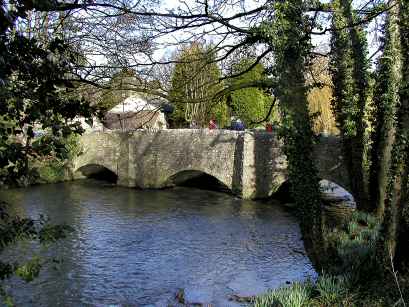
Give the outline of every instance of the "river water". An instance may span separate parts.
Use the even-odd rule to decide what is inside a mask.
[[[46,249],[39,249],[29,244],[23,246],[23,252],[9,251],[8,255],[1,256],[22,259],[34,249],[44,256],[63,259],[62,264],[48,265],[34,282],[27,284],[14,278],[8,289],[14,296],[18,306],[166,306],[173,301],[178,289],[184,289],[187,301],[212,303],[216,306],[237,306],[227,299],[234,294],[253,295],[292,281],[314,277],[315,273],[305,252],[297,220],[277,203],[240,200],[228,194],[183,187],[165,190],[137,190],[118,187],[92,180],[73,182],[2,191],[1,198],[10,202],[17,213],[35,218],[42,214],[49,216],[54,223],[67,223],[75,228],[75,232],[66,239],[50,246]]]

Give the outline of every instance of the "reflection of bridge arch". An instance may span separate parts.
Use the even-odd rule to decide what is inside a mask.
[[[217,174],[212,174],[206,171],[194,169],[187,169],[181,170],[176,172],[169,177],[166,182],[166,185],[182,185],[188,183],[194,185],[202,183],[207,186],[216,188],[224,190],[232,190],[231,182],[224,182],[224,178],[220,178]]]

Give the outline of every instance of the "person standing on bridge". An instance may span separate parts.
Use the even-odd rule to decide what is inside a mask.
[[[209,128],[210,130],[217,129],[217,125],[215,120],[213,119],[211,119],[209,123]]]
[[[245,129],[244,123],[238,118],[237,119],[233,117],[231,123],[231,129],[233,130],[240,131],[244,131]]]
[[[198,129],[199,127],[195,120],[192,120],[190,123],[189,127],[191,128],[189,129]]]

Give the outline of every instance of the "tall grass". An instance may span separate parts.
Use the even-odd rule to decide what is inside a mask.
[[[354,302],[354,297],[351,293],[349,286],[349,281],[347,277],[343,276],[331,276],[324,274],[322,274],[315,283],[308,281],[301,283],[295,283],[289,287],[285,287],[270,291],[260,297],[256,297],[253,303],[253,307],[293,307],[344,306],[353,306]]]
[[[348,275],[333,276],[329,275],[323,274],[318,280],[315,286],[316,291],[317,289],[318,295],[315,300],[325,306],[343,306],[345,302],[352,302],[352,296],[350,293],[350,280]]]
[[[308,281],[304,283],[295,283],[289,287],[284,287],[274,290],[270,291],[264,295],[256,298],[253,303],[253,307],[279,306],[286,307],[300,307],[305,306],[309,301],[311,297],[313,288],[312,283]]]
[[[376,246],[379,230],[379,223],[375,216],[361,212],[354,212],[349,222],[345,224],[342,228],[338,229],[327,230],[325,236],[328,247],[328,254],[333,263],[328,263],[327,265],[332,273],[336,274],[345,273],[351,274],[351,277],[357,282],[368,277],[366,275],[375,269]]]

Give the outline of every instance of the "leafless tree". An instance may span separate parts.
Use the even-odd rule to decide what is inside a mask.
[[[242,74],[251,69],[260,62],[267,64],[274,62],[274,52],[256,30],[264,22],[271,22],[274,18],[274,0],[194,0],[188,1],[180,0],[172,7],[168,7],[159,1],[136,0],[45,0],[31,2],[34,9],[29,18],[20,25],[28,35],[59,35],[81,50],[83,55],[82,64],[75,68],[75,74],[71,77],[86,83],[103,88],[114,73],[126,68],[134,69],[143,81],[137,84],[122,84],[125,88],[166,98],[169,90],[169,77],[170,69],[178,60],[170,55],[178,47],[186,45],[193,41],[211,42],[217,61],[224,70],[224,79]],[[326,36],[333,30],[328,21],[332,11],[331,5],[320,1],[310,0],[308,4],[308,14],[311,20],[310,32],[317,47],[312,52],[311,57],[326,57],[328,51],[320,45],[326,41]],[[386,4],[386,0],[357,1],[356,10],[360,17],[357,23],[368,24],[388,9],[387,4],[380,9],[379,4]],[[233,75],[229,70],[229,63],[241,54],[250,54],[256,57],[256,61],[241,72]],[[267,80],[239,85],[243,87],[274,87],[274,78]],[[223,95],[233,89],[226,88],[218,94]],[[376,27],[370,31],[376,32]]]

